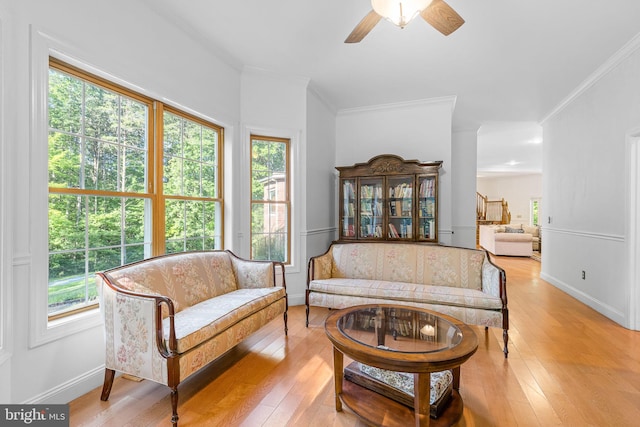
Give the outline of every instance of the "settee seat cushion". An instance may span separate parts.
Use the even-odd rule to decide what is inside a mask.
[[[281,299],[285,299],[286,293],[284,287],[270,287],[268,288],[240,289],[204,301],[176,313],[175,318],[175,330],[177,341],[177,353],[183,353],[232,327],[237,323]],[[163,324],[165,339],[168,339],[169,329],[169,318],[164,318]]]
[[[500,310],[502,306],[501,298],[492,296],[479,290],[445,286],[426,285],[411,283],[361,279],[337,278],[312,280],[309,285],[309,289],[318,293],[370,298],[381,298],[385,300],[411,302],[430,304],[445,304],[450,306],[467,307],[477,309]]]

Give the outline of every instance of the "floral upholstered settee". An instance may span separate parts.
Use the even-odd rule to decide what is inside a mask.
[[[101,399],[108,400],[116,371],[164,384],[171,388],[172,424],[177,425],[178,384],[193,374],[278,316],[284,314],[284,332],[287,333],[287,297],[284,280],[284,267],[281,263],[244,260],[227,251],[201,251],[159,256],[116,268],[97,274],[97,284],[104,321],[106,345],[105,378]]]
[[[308,327],[310,305],[336,309],[365,304],[396,304],[425,308],[452,316],[468,324],[502,328],[505,358],[508,353],[507,345],[509,328],[505,271],[491,262],[486,251],[482,250],[415,243],[365,242],[341,243],[334,242],[324,254],[309,259],[306,297],[307,325]]]

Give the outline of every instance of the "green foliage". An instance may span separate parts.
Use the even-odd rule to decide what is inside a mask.
[[[49,74],[49,151],[48,156],[49,186],[53,189],[71,189],[78,194],[51,191],[49,198],[49,301],[52,311],[60,310],[69,305],[95,299],[94,273],[149,256],[151,241],[151,199],[131,196],[113,197],[89,195],[87,190],[146,194],[149,177],[147,168],[149,143],[148,126],[151,117],[147,105],[123,95],[51,68]],[[220,240],[216,233],[216,213],[219,203],[205,199],[217,197],[218,131],[172,113],[164,113],[163,193],[191,198],[167,200],[165,212],[167,252],[216,248]]]
[[[273,234],[252,234],[252,259],[257,260],[267,260],[285,262],[287,261],[286,244],[286,234],[281,232]]]
[[[271,224],[267,218],[271,218],[271,213],[279,209],[273,202],[287,202],[285,189],[287,185],[287,143],[277,140],[252,138],[251,144],[252,154],[251,172],[252,184],[252,195],[251,220],[252,242],[252,259],[263,260],[288,261],[286,250],[287,246],[287,239],[286,228],[278,224]],[[286,216],[286,210],[281,214]],[[262,203],[264,201],[272,203]]]

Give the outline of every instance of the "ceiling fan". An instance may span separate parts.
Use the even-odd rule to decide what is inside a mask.
[[[372,9],[354,29],[344,42],[347,43],[359,43],[383,17],[399,27],[403,28],[414,18],[419,15],[432,26],[437,30],[446,36],[458,29],[465,21],[443,0],[371,0]]]

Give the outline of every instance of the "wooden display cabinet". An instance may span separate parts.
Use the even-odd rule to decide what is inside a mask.
[[[374,157],[366,163],[359,163],[352,166],[335,168],[340,172],[340,187],[339,204],[340,222],[339,226],[340,234],[339,240],[373,240],[420,241],[438,243],[438,176],[442,161],[420,162],[416,160],[405,160],[399,156],[387,154]]]

